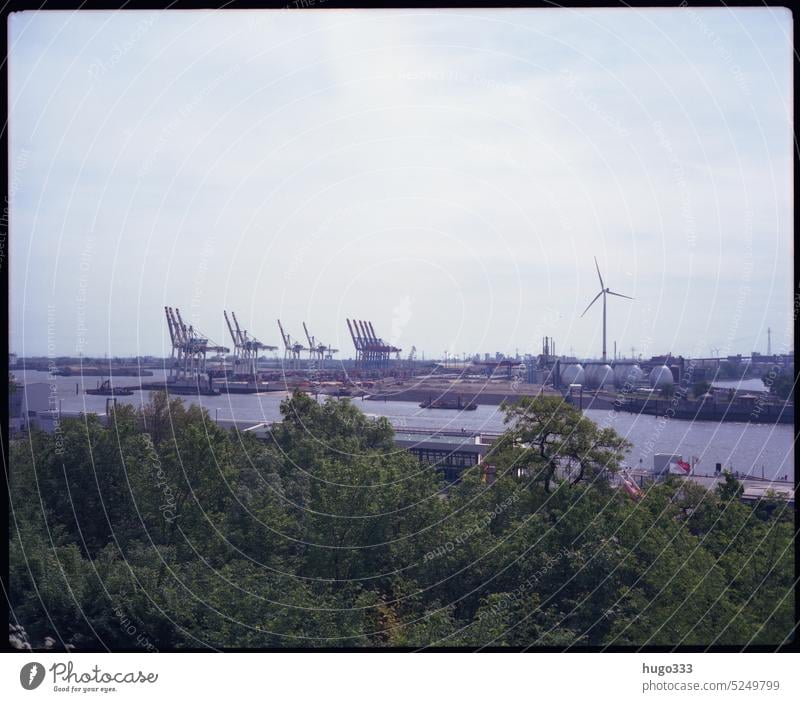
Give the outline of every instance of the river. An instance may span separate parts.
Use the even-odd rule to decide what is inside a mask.
[[[762,475],[770,479],[794,474],[794,432],[792,426],[737,423],[695,422],[616,412],[612,410],[587,410],[586,415],[601,426],[610,426],[634,445],[626,460],[632,466],[651,467],[653,453],[674,453],[683,455],[687,460],[694,456],[701,460],[696,472],[713,473],[716,462],[744,474]],[[475,411],[425,410],[410,402],[380,401],[353,399],[353,403],[367,414],[386,417],[399,429],[410,427],[430,429],[502,431],[504,427],[502,414],[497,406],[479,405]],[[183,400],[201,404],[208,409],[212,418],[252,422],[280,420],[279,406],[286,392],[253,395],[183,396]],[[94,377],[57,377],[52,380],[56,385],[62,413],[89,412],[105,413],[106,397],[85,395],[81,389],[95,387],[101,379]],[[15,371],[19,382],[49,382],[48,373],[36,371]],[[132,397],[119,399],[138,405],[146,401],[149,393],[137,391]],[[137,378],[118,378],[119,385],[135,385]],[[153,377],[143,378],[143,382],[155,382],[164,372],[156,371]]]

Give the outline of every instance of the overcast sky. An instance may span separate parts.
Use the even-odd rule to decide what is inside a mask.
[[[230,344],[221,313],[226,307],[264,343],[279,344],[277,316],[293,336],[301,336],[303,320],[318,339],[353,355],[344,318],[372,319],[379,336],[432,357],[451,352],[539,351],[543,335],[553,336],[560,353],[600,356],[602,306],[579,316],[600,287],[592,257],[596,255],[607,286],[636,299],[609,298],[608,340],[628,353],[766,352],[766,329],[771,326],[773,353],[792,349],[792,210],[791,15],[784,9],[632,10],[157,12],[28,12],[11,14],[9,28],[11,259],[11,350],[21,354],[169,354],[163,305],[175,306],[216,342]]]

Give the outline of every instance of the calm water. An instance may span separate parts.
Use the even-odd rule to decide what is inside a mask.
[[[794,443],[793,428],[788,425],[754,425],[739,423],[694,422],[670,419],[665,422],[657,417],[602,410],[587,410],[584,414],[602,427],[611,427],[634,445],[627,458],[629,465],[638,466],[640,459],[644,467],[651,468],[653,453],[677,453],[688,459],[693,456],[700,458],[697,473],[714,473],[715,463],[720,462],[724,467],[760,476],[763,464],[765,477],[772,478],[785,475],[794,476]],[[497,407],[481,405],[473,412],[419,409],[414,403],[400,402],[377,402],[357,400],[353,402],[367,413],[388,416],[395,426],[421,427],[431,429],[481,429],[487,431],[503,431],[503,415]]]
[[[672,419],[664,422],[657,417],[614,412],[610,410],[588,410],[586,415],[601,426],[610,426],[633,443],[634,447],[628,455],[628,464],[651,467],[653,453],[676,453],[688,458],[695,455],[702,460],[696,471],[703,473],[712,473],[716,462],[740,472],[761,475],[762,465],[765,477],[772,478],[785,475],[794,476],[794,444],[793,427],[788,425],[751,425],[740,423],[691,422]],[[431,429],[502,431],[504,426],[498,406],[479,405],[476,411],[425,410],[410,402],[356,400],[352,402],[367,414],[387,416],[397,428],[412,427]],[[201,404],[208,409],[212,418],[260,421],[280,420],[279,406],[286,392],[255,395],[184,396],[185,400]],[[63,413],[90,412],[104,413],[106,397],[84,395],[82,388],[95,388],[100,378],[55,377]],[[49,376],[45,372],[26,371],[14,373],[20,382],[46,382]],[[149,393],[137,392],[129,398],[120,398],[135,404],[146,402]],[[134,378],[119,378],[119,385],[134,385],[138,380]],[[146,383],[163,377],[163,372],[155,371],[158,375],[143,379]],[[751,389],[743,384],[762,381],[742,381],[741,389]]]

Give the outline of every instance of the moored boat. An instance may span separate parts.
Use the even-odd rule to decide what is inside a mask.
[[[477,409],[477,404],[473,402],[463,403],[460,394],[455,400],[451,399],[440,398],[435,400],[430,397],[427,400],[420,403],[418,407],[425,409],[465,410],[466,411],[472,411]]]
[[[126,387],[116,387],[111,386],[110,379],[104,381],[97,387],[93,389],[88,389],[84,392],[89,395],[110,396],[118,397],[119,396],[128,396],[133,395],[133,390]]]

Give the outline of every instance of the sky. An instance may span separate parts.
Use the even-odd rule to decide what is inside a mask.
[[[594,256],[608,288],[636,299],[608,298],[608,346],[623,355],[765,353],[771,327],[773,353],[793,351],[791,14],[782,8],[374,11],[374,10],[22,12],[9,16],[10,349],[20,355],[169,355],[163,305],[181,308],[183,318],[219,344],[231,345],[221,311],[234,309],[241,324],[265,344],[280,345],[277,317],[295,339],[303,336],[303,320],[318,340],[354,355],[345,318],[371,319],[379,336],[419,355],[540,352],[542,336],[554,337],[557,353],[598,358],[602,342],[602,305],[580,314],[600,289]]]

